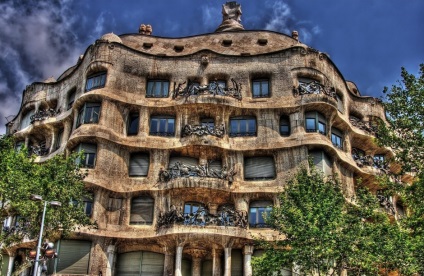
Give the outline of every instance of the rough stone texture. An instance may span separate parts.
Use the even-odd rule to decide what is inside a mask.
[[[57,82],[34,83],[25,88],[21,110],[7,130],[20,140],[37,144],[44,139],[51,150],[49,155],[37,159],[41,162],[58,153],[71,151],[81,142],[97,143],[97,159],[95,168],[90,170],[85,183],[94,190],[94,204],[93,219],[100,225],[98,230],[82,230],[73,237],[94,241],[91,253],[89,275],[106,274],[107,249],[110,244],[116,246],[117,253],[142,250],[174,255],[176,245],[184,245],[184,256],[189,258],[194,249],[206,252],[202,259],[212,259],[212,252],[223,255],[223,248],[241,249],[260,236],[270,240],[279,238],[278,233],[268,229],[244,229],[236,227],[176,225],[165,229],[156,229],[155,224],[160,213],[170,210],[171,206],[181,206],[186,202],[201,202],[212,210],[223,204],[233,204],[237,210],[248,212],[250,203],[256,200],[270,200],[277,204],[277,194],[284,189],[286,181],[295,173],[299,165],[307,165],[308,150],[323,150],[331,159],[333,170],[340,177],[347,198],[355,194],[355,179],[360,177],[365,185],[370,185],[379,170],[369,167],[358,167],[351,155],[351,148],[360,148],[368,154],[390,154],[386,149],[378,148],[373,142],[373,137],[350,123],[349,116],[354,116],[366,122],[384,118],[383,108],[375,98],[361,97],[354,84],[346,81],[328,57],[288,36],[268,31],[240,31],[208,34],[184,38],[163,38],[140,34],[123,35],[118,39],[110,34],[89,47],[77,64],[64,72]],[[221,179],[188,177],[175,179],[165,183],[159,180],[159,169],[167,168],[170,156],[189,156],[201,160],[221,159],[224,166],[235,168],[236,174],[232,183]],[[228,132],[221,138],[214,136],[182,136],[182,128],[187,124],[199,124],[202,118],[213,118],[216,125],[224,124],[226,131],[230,129],[230,118],[238,116],[255,116],[257,124],[257,135],[252,137],[229,137]],[[172,92],[181,84],[192,80],[204,85],[214,80],[225,80],[229,86],[231,77],[242,86],[242,99],[216,95],[206,95],[172,98]],[[264,181],[248,181],[244,179],[244,158],[250,156],[272,156],[275,162],[276,178]],[[141,195],[149,195],[155,200],[153,225],[130,225],[131,199]],[[309,78],[333,88],[342,101],[340,111],[336,99],[323,94],[316,94],[296,96],[294,92],[299,85],[298,78]],[[175,115],[175,135],[171,137],[149,136],[149,122],[152,115]],[[150,163],[147,177],[128,177],[129,158],[132,152],[149,152]],[[84,124],[75,129],[78,112],[86,102],[101,102],[100,121],[95,124]],[[306,133],[304,113],[310,111],[319,111],[327,120],[327,134]],[[145,98],[148,79],[170,80],[170,95],[165,98]],[[62,111],[57,116],[36,122],[24,129],[19,128],[23,118],[29,111],[51,108]],[[105,87],[85,92],[86,76],[99,71],[107,71]],[[269,79],[270,98],[252,98],[251,88],[253,79]],[[140,113],[139,132],[134,136],[126,136],[129,113]],[[331,142],[331,125],[343,131],[343,149],[335,148]],[[287,137],[280,136],[279,121],[283,114],[290,118],[291,135]],[[65,131],[58,151],[52,147],[60,129]],[[76,90],[75,101],[71,109],[67,110],[69,91]],[[174,261],[167,258],[166,271],[171,271]]]

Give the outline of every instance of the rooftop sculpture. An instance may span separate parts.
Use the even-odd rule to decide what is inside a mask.
[[[244,29],[244,27],[240,24],[241,20],[240,18],[242,13],[241,10],[241,5],[234,1],[230,1],[232,2],[227,2],[223,5],[222,10],[223,20],[221,24],[217,29],[216,32],[245,30]]]

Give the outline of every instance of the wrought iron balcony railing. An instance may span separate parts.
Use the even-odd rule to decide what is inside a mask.
[[[188,85],[184,86],[186,82],[178,84],[174,83],[175,89],[172,93],[172,98],[175,99],[179,97],[185,97],[186,99],[190,96],[209,95],[217,96],[216,95],[233,97],[234,98],[240,100],[242,99],[241,91],[242,87],[241,83],[237,83],[234,79],[231,79],[232,87],[225,87],[217,82],[215,80],[207,85],[201,86],[196,83],[188,81]]]

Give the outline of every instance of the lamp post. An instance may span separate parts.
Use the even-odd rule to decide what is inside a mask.
[[[40,232],[38,240],[38,245],[37,245],[35,262],[33,276],[38,276],[38,272],[40,259],[41,245],[44,226],[45,215],[47,206],[47,204],[49,204],[54,207],[59,207],[61,206],[61,202],[57,201],[50,201],[43,200],[42,196],[38,195],[31,195],[31,199],[35,201],[43,201],[44,203],[42,218]]]

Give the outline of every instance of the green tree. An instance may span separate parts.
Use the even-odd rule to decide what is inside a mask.
[[[0,241],[3,247],[21,241],[23,237],[38,238],[41,224],[41,216],[43,208],[43,203],[30,200],[30,194],[41,195],[44,200],[51,201],[56,200],[62,203],[61,207],[55,208],[48,206],[45,221],[45,239],[56,239],[61,236],[65,236],[76,227],[92,225],[83,208],[83,199],[91,196],[85,188],[83,180],[86,174],[75,161],[78,156],[74,155],[67,157],[59,154],[42,163],[36,163],[33,156],[28,156],[28,152],[25,148],[15,149],[13,137],[3,135],[0,139],[0,214],[2,220],[10,216],[15,217],[16,223],[8,229],[3,229],[0,235]]]
[[[274,207],[267,222],[271,227],[280,232],[284,238],[274,243],[260,242],[260,246],[265,247],[265,253],[252,261],[255,275],[274,275],[275,271],[279,271],[284,267],[294,267],[297,272],[304,275],[340,275],[342,270],[346,270],[352,275],[369,275],[384,271],[388,272],[396,269],[407,275],[413,273],[415,264],[411,261],[410,244],[405,242],[408,233],[403,231],[397,224],[391,223],[387,215],[382,212],[376,212],[379,208],[376,198],[364,188],[358,189],[356,197],[348,201],[344,196],[341,190],[340,183],[333,177],[326,178],[314,169],[301,168],[299,172],[288,182],[285,191],[279,196],[280,206]]]
[[[401,196],[402,200],[408,209],[408,216],[401,221],[401,225],[410,233],[411,244],[413,244],[414,256],[418,263],[420,274],[424,275],[424,205],[423,201],[424,197],[424,64],[421,64],[418,76],[408,73],[405,68],[401,68],[401,76],[403,78],[390,88],[384,88],[385,98],[383,102],[386,111],[388,124],[382,124],[379,128],[378,143],[382,146],[390,147],[395,153],[395,159],[402,167],[399,175],[405,174],[414,177],[411,183],[403,183],[400,181],[392,182],[393,178],[383,178],[380,184],[386,187]]]

